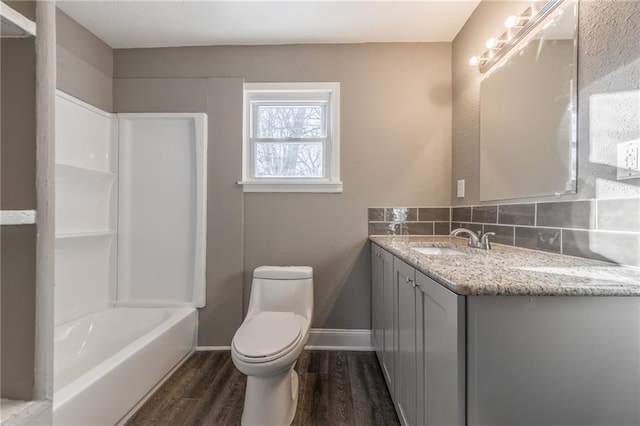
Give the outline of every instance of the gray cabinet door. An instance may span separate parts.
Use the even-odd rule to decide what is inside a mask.
[[[417,386],[416,339],[416,308],[415,271],[412,267],[396,258],[394,262],[394,280],[397,297],[397,334],[395,363],[396,373],[396,396],[395,401],[400,421],[405,425],[417,425],[416,406],[417,401],[416,390]]]
[[[383,312],[382,316],[383,340],[383,350],[382,369],[392,397],[395,398],[395,371],[394,367],[395,359],[394,350],[395,352],[395,323],[396,303],[394,287],[394,283],[393,254],[381,249],[381,258],[383,261],[382,282],[383,290],[382,304]]]
[[[384,324],[383,293],[384,259],[382,255],[382,249],[373,243],[371,252],[372,258],[372,277],[371,296],[372,304],[371,308],[372,316],[372,343],[379,361],[382,365],[382,358],[384,346]]]
[[[433,425],[465,425],[465,297],[453,293],[420,272],[416,272],[416,282],[418,290],[418,306],[417,311],[421,316],[421,323],[417,328],[419,333],[418,342],[418,396],[417,410],[418,424]]]
[[[375,350],[391,395],[394,397],[395,381],[394,371],[395,357],[395,321],[396,305],[394,286],[393,255],[376,245],[372,243],[372,342]]]

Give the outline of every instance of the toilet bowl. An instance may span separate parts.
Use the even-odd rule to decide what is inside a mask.
[[[242,425],[290,425],[295,415],[298,395],[298,377],[294,369],[295,364],[308,339],[313,310],[313,289],[312,268],[303,266],[261,266],[254,270],[251,293],[247,315],[232,339],[231,352],[233,363],[247,378],[244,406],[242,420]]]

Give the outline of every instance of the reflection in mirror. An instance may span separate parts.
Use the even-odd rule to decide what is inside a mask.
[[[577,2],[565,1],[548,18],[543,21],[485,76],[481,84],[480,127],[480,199],[484,201],[543,196],[576,192],[576,85],[577,75],[576,52]]]

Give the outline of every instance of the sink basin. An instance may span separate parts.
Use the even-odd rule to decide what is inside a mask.
[[[460,255],[465,254],[458,250],[449,248],[435,247],[416,247],[411,249],[422,254],[431,255]]]

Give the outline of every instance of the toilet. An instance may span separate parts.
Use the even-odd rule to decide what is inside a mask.
[[[241,425],[290,425],[295,415],[298,396],[298,376],[294,369],[295,364],[308,339],[313,312],[313,271],[311,267],[303,266],[261,266],[254,270],[250,299],[247,315],[232,339],[231,352],[233,363],[247,378],[244,406]]]

